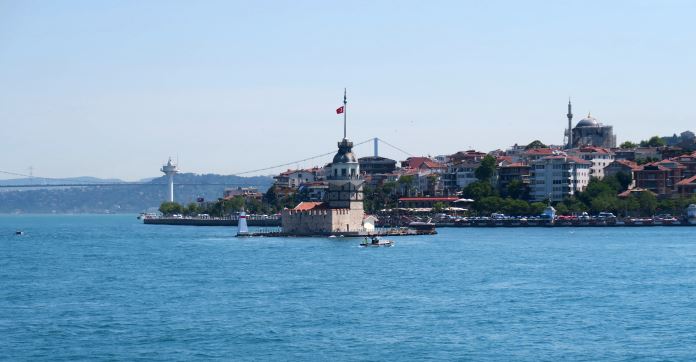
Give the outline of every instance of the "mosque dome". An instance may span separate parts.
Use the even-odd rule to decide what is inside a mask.
[[[577,123],[576,127],[599,127],[600,125],[596,118],[590,115],[592,114],[588,113],[587,117],[582,119]]]

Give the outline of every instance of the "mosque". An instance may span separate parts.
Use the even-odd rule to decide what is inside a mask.
[[[604,125],[589,113],[586,117],[579,121],[576,126],[572,129],[572,106],[569,99],[568,108],[568,127],[565,133],[567,138],[566,148],[570,149],[585,146],[591,146],[607,148],[612,148],[616,147],[616,137],[613,132],[613,126]]]

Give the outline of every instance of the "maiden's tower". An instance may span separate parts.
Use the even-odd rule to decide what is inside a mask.
[[[344,137],[338,144],[338,150],[331,163],[327,177],[329,187],[323,202],[302,202],[293,209],[284,210],[282,214],[282,225],[283,233],[301,235],[360,234],[366,232],[363,222],[365,215],[363,208],[363,180],[360,174],[358,161],[352,151],[353,143],[346,138],[346,98],[344,92],[344,105],[338,109],[336,113],[344,113]]]

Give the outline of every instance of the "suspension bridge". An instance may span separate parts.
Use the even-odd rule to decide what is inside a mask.
[[[56,178],[35,176],[33,173],[27,174],[3,170],[0,170],[0,174],[22,177],[28,182],[23,184],[8,184],[0,185],[0,189],[52,188],[83,187],[118,187],[141,186],[166,186],[167,182],[115,182],[109,181],[99,182],[91,181],[79,182],[69,178]],[[245,171],[232,173],[227,176],[242,176],[262,172],[269,171],[323,158],[335,154],[337,150],[335,150],[293,161]],[[374,145],[374,156],[378,155],[378,144],[382,144],[407,156],[413,156],[412,154],[380,138],[375,137],[357,143],[353,146],[357,147],[372,142]],[[177,183],[177,186],[229,186],[229,184],[221,183]]]

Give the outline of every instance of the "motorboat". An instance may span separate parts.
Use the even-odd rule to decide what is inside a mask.
[[[364,247],[389,247],[393,246],[394,242],[390,240],[386,239],[383,239],[377,236],[372,236],[371,238],[367,237],[366,236],[359,246]]]

